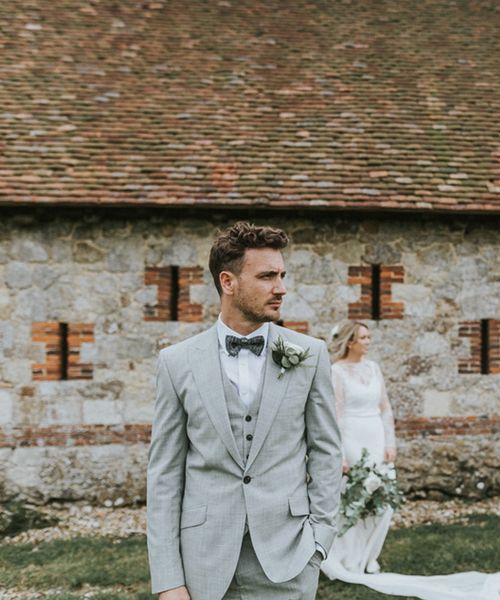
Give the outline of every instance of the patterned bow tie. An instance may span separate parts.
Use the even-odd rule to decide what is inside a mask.
[[[265,340],[263,336],[255,336],[251,338],[240,338],[230,335],[226,335],[225,341],[226,349],[230,356],[237,356],[240,350],[245,348],[249,350],[257,356],[261,354],[265,344]]]

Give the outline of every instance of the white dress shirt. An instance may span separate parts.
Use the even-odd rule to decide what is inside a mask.
[[[248,407],[255,398],[259,388],[263,369],[265,364],[268,338],[269,332],[269,323],[265,323],[246,337],[234,331],[223,322],[220,314],[217,323],[217,328],[221,365],[230,381],[234,384],[243,403]],[[245,338],[250,339],[257,336],[264,336],[264,348],[261,354],[258,356],[246,348],[241,349],[237,356],[232,356],[227,352],[225,340],[227,334],[239,338]]]

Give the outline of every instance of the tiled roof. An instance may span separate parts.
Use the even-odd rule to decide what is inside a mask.
[[[499,9],[496,0],[390,0],[358,2],[351,0],[12,0],[0,5],[0,203],[132,205],[136,204],[230,206],[308,207],[500,213],[500,68]]]

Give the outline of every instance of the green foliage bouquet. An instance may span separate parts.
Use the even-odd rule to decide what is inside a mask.
[[[393,464],[385,464],[377,466],[368,462],[368,451],[363,447],[361,459],[349,469],[344,481],[345,485],[341,497],[340,514],[343,518],[343,525],[337,535],[341,536],[361,519],[371,516],[382,515],[389,506],[396,510],[404,501],[404,497],[397,484],[395,470]]]

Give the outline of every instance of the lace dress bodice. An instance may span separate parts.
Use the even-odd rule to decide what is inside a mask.
[[[383,424],[385,443],[385,447],[395,447],[394,419],[390,403],[388,399],[383,377],[379,367],[376,362],[363,358],[359,363],[337,362],[332,365],[332,379],[336,400],[337,417],[341,431],[344,432],[344,421],[346,417],[370,417],[380,415]]]

